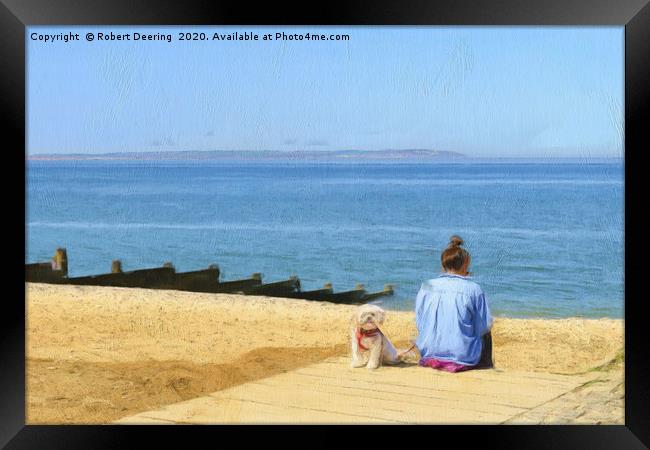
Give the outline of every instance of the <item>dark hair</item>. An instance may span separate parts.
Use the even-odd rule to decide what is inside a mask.
[[[460,270],[469,257],[469,253],[465,249],[460,247],[464,244],[463,239],[456,235],[450,236],[450,242],[447,248],[442,252],[441,257],[442,266],[446,271],[451,270],[456,271]]]

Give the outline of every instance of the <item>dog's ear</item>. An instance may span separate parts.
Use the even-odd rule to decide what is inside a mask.
[[[351,327],[353,328],[357,328],[359,324],[359,315],[358,311],[355,311],[351,317],[350,324]]]
[[[384,310],[380,308],[378,308],[377,313],[377,317],[378,325],[380,325],[384,323],[386,314]]]

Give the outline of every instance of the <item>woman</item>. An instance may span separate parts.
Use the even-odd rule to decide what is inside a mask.
[[[462,247],[463,241],[459,236],[451,236],[449,245],[442,253],[441,258],[443,274],[436,278],[424,282],[417,296],[415,305],[416,323],[419,335],[415,343],[421,354],[419,365],[454,372],[480,367],[491,367],[491,339],[490,332],[493,320],[484,294],[479,285],[469,279],[468,267],[471,259],[469,253]]]

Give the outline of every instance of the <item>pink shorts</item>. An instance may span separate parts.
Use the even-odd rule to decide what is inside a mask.
[[[464,365],[451,361],[446,361],[440,360],[433,358],[422,358],[419,362],[419,366],[432,368],[449,372],[458,372],[468,370],[473,368],[476,366],[468,365]]]

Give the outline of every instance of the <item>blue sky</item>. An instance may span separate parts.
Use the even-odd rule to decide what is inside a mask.
[[[559,157],[619,157],[623,155],[624,93],[624,29],[620,27],[113,27],[29,27],[27,31],[27,153],[88,153],[183,150],[328,150],[431,149],[455,151],[478,157]],[[177,41],[180,31],[215,33],[302,33],[349,34],[349,41]],[[139,41],[87,42],[83,36],[88,32],[172,34],[173,41]],[[47,43],[29,38],[33,34],[79,33],[81,41]]]

